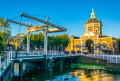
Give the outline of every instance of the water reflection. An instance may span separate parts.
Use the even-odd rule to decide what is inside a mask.
[[[19,76],[19,63],[14,63],[14,76]],[[27,63],[23,62],[23,70],[27,69],[26,68],[26,64]],[[25,72],[24,71],[24,73],[25,73]]]
[[[14,63],[14,76],[19,76],[19,63]]]
[[[24,76],[22,77],[23,81],[120,81],[120,73],[115,72],[111,71],[112,72],[107,72],[107,71],[103,69],[104,70],[95,70],[79,68],[80,69],[74,69],[69,67],[65,67],[61,68],[59,67],[53,68],[53,70],[54,71],[50,72],[47,70],[45,70],[34,68],[30,66],[27,66],[25,63],[23,71],[24,72]],[[17,64],[15,64],[15,73],[18,73],[19,65]],[[17,80],[15,77],[13,81],[18,81],[18,77]]]
[[[112,74],[108,74],[103,72],[104,70],[103,71],[99,70],[95,70],[87,72],[89,71],[87,70],[88,71],[84,70],[80,69],[81,70],[75,70],[75,72],[71,72],[72,77],[76,77],[77,76],[80,81],[115,81],[114,76]]]

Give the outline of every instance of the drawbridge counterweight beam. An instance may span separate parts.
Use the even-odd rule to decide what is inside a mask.
[[[21,17],[22,16],[35,20],[46,24],[50,26],[55,27],[61,30],[62,31],[67,31],[67,29],[56,25],[45,21],[31,16],[27,15],[28,14],[21,13]]]
[[[23,13],[21,13],[21,17],[24,16],[22,17],[26,17],[34,20],[45,24],[46,25],[36,26],[32,26],[32,22],[30,25],[15,21],[14,21],[10,19],[6,19],[7,22],[10,22],[21,25],[28,27],[30,27],[26,30],[28,30],[27,33],[28,31],[27,38],[27,52],[29,55],[30,51],[30,35],[31,35],[30,31],[40,31],[41,30],[44,34],[45,39],[44,40],[44,54],[46,58],[47,54],[47,48],[48,44],[47,43],[48,39],[47,41],[48,33],[58,32],[67,31],[67,29],[59,26],[51,23],[49,22],[48,21],[48,16],[46,21],[33,17]]]
[[[15,21],[14,21],[10,19],[6,19],[6,22],[10,22],[21,25],[29,27],[29,28],[33,26],[31,25],[30,25],[22,23]]]

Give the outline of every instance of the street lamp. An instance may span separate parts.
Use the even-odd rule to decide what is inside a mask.
[[[89,45],[91,46],[91,55],[92,53],[92,49],[93,45]]]
[[[92,42],[90,46],[91,46],[91,53],[92,55],[92,50],[93,44]]]

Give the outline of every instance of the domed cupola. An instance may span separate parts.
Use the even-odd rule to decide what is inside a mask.
[[[102,24],[100,20],[95,17],[95,13],[93,9],[92,7],[92,9],[91,18],[86,21],[85,26],[86,32],[92,32],[98,35],[102,35],[102,30],[101,32],[102,27],[101,29],[102,25]]]
[[[102,25],[101,21],[98,19],[94,17],[95,18],[90,18],[90,19],[86,21],[85,25],[88,24],[96,23],[100,23]]]

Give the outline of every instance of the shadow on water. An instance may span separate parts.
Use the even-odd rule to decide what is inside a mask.
[[[35,68],[31,67],[27,67],[26,65],[26,68],[24,70],[24,74],[22,78],[20,80],[19,77],[14,77],[12,81],[120,81],[120,73],[115,71],[109,71],[102,69],[103,70],[93,69],[73,68],[67,66],[65,67],[59,68],[61,67],[54,67],[52,72],[45,70],[40,69],[33,67]]]

